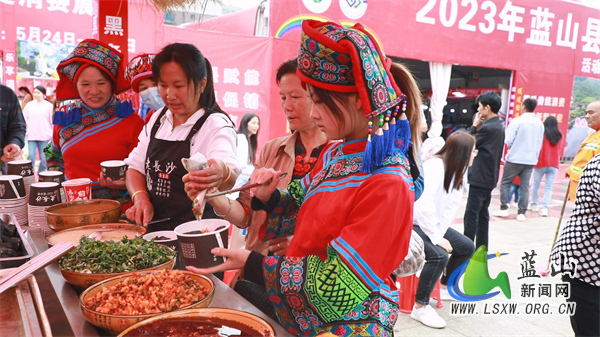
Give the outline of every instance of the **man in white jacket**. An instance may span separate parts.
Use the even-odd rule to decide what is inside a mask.
[[[517,221],[525,221],[529,197],[530,181],[533,167],[537,164],[540,150],[542,146],[544,134],[544,126],[542,122],[533,112],[538,104],[534,98],[528,98],[523,101],[523,113],[518,117],[512,120],[505,132],[505,142],[509,147],[501,183],[501,209],[491,214],[494,216],[503,217],[508,217],[508,207],[510,192],[510,187],[516,176],[519,176],[520,183]]]

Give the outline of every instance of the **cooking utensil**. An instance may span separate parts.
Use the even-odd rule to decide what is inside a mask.
[[[242,187],[221,192],[210,194],[206,194],[205,197],[206,198],[214,197],[237,192],[241,191],[246,190],[268,184],[272,181],[270,180],[262,184],[258,183],[251,184],[242,186]],[[287,172],[284,172],[279,175],[279,179],[283,179],[286,175],[287,177]]]
[[[121,228],[116,228],[118,229],[113,229],[97,231],[92,232],[88,237],[89,238],[94,240],[98,240],[102,239],[102,233],[107,232],[118,231],[123,229]],[[160,219],[149,222],[149,224],[147,225],[163,222],[168,221],[171,219],[169,218],[162,218],[164,219]]]

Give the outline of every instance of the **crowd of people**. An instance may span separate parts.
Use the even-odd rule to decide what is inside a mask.
[[[93,198],[120,200],[125,217],[150,231],[173,230],[177,225],[195,219],[191,203],[201,191],[217,192],[249,184],[261,185],[238,195],[208,198],[203,218],[222,218],[247,231],[245,249],[216,248],[211,253],[228,258],[224,264],[206,269],[187,268],[201,274],[240,270],[233,288],[295,335],[359,333],[390,337],[399,312],[396,282],[392,275],[407,254],[412,229],[423,240],[426,262],[421,272],[411,317],[429,327],[442,328],[447,324],[428,303],[438,279],[444,290],[453,271],[470,259],[476,248],[489,245],[489,208],[493,189],[497,186],[505,145],[507,149],[501,181],[500,209],[491,215],[507,217],[513,182],[519,178],[517,220],[525,221],[527,209],[547,217],[553,182],[558,170],[562,136],[554,116],[542,121],[534,114],[536,99],[524,99],[522,113],[507,125],[498,116],[502,103],[499,95],[490,91],[477,97],[477,113],[469,130],[453,132],[445,141],[440,137],[431,138],[421,150],[421,94],[413,75],[402,65],[386,58],[377,42],[359,23],[349,28],[334,23],[307,20],[302,23],[300,55],[279,65],[276,74],[282,109],[293,133],[258,146],[260,119],[255,113],[242,116],[237,131],[231,117],[217,104],[211,63],[194,44],[171,43],[155,54],[139,54],[126,65],[122,53],[94,39],[83,40],[57,67],[60,79],[56,90],[57,106],[45,100],[46,88],[37,85],[31,94],[26,87],[18,89],[24,105],[8,87],[0,86],[2,170],[6,170],[5,162],[16,159],[27,141],[31,160],[36,161],[39,153],[39,170],[63,170],[67,179],[90,178]],[[563,279],[571,283],[573,300],[588,310],[571,318],[576,335],[597,331],[588,320],[598,316],[598,261],[592,246],[598,241],[598,205],[588,201],[599,201],[600,101],[593,101],[586,111],[589,126],[596,131],[585,141],[567,173],[570,179],[569,199],[575,200],[575,211],[553,250],[552,259],[563,253],[582,262],[575,275]],[[100,162],[121,159],[129,166],[125,177],[115,181],[102,175]],[[200,152],[208,160],[206,169],[188,172],[180,161]],[[468,186],[463,234],[450,227]],[[133,109],[129,89],[138,94],[144,105],[138,113]],[[584,248],[572,244],[571,237],[581,235],[591,238]],[[539,188],[545,174],[545,189],[540,203]],[[153,219],[168,220],[150,224]]]

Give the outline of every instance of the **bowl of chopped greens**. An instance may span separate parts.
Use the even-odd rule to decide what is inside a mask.
[[[80,307],[85,318],[93,325],[107,330],[114,334],[117,334],[136,323],[163,313],[195,308],[208,307],[212,302],[215,290],[214,282],[208,277],[187,271],[177,270],[152,270],[154,271],[131,272],[102,281],[86,289],[80,296]]]
[[[61,273],[67,282],[77,287],[86,288],[103,280],[133,271],[172,269],[176,259],[176,252],[170,248],[152,241],[147,241],[140,237],[129,239],[125,237],[120,241],[97,241],[84,236],[77,247],[59,260]]]

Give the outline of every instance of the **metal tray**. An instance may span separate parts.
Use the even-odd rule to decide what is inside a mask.
[[[0,298],[2,303],[2,310],[0,313],[0,337],[9,336],[16,336],[35,337],[40,336],[49,337],[53,335],[50,326],[42,301],[40,291],[34,276],[30,276],[15,287],[11,288],[7,292],[0,294]],[[2,270],[0,273],[0,278],[5,274],[11,270]]]
[[[15,216],[11,213],[0,213],[0,219],[5,222],[9,224],[14,224],[21,239],[23,245],[22,250],[24,255],[15,257],[5,258],[0,258],[0,269],[19,267],[20,266],[32,258],[35,254],[35,252],[32,248],[29,242],[25,236]]]

